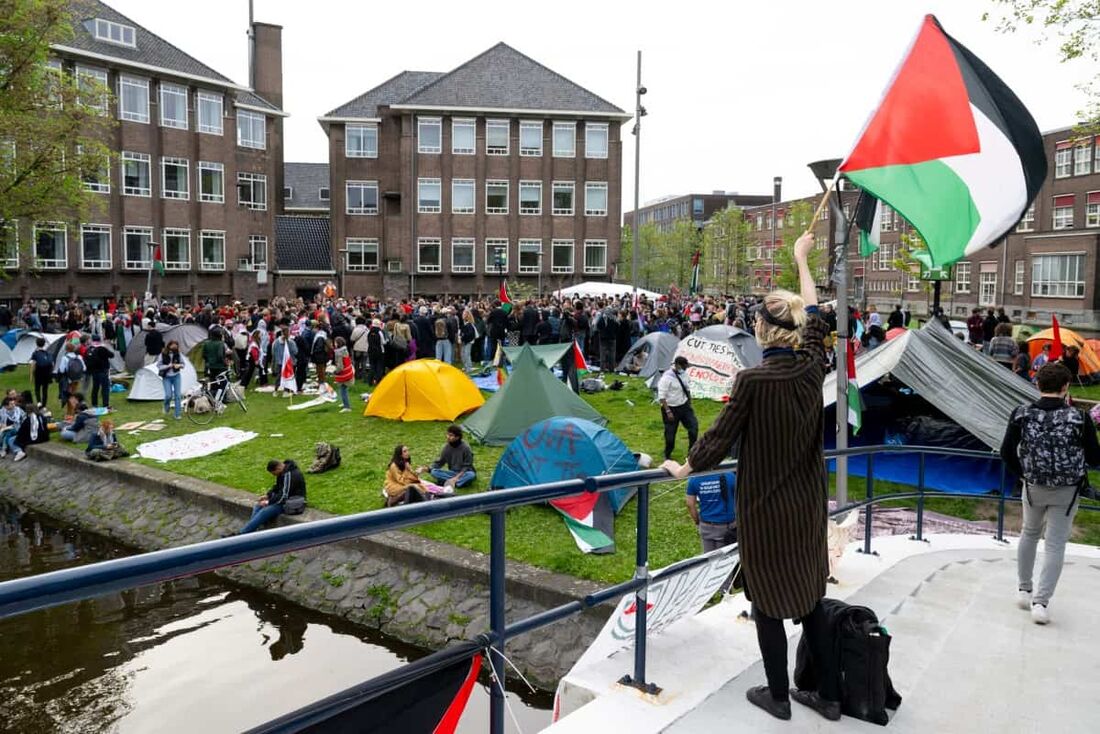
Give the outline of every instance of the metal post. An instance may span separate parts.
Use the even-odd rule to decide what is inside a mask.
[[[771,204],[771,245],[769,251],[769,289],[775,289],[775,277],[774,258],[776,234],[776,221],[777,205],[778,201],[781,196],[781,190],[782,178],[777,176],[773,178],[773,194]]]
[[[999,490],[998,513],[997,533],[995,539],[999,542],[1004,542],[1004,529],[1006,500],[1005,496],[1006,470],[1006,466],[1002,460],[1001,464]]]
[[[923,541],[923,519],[925,499],[925,476],[926,456],[922,451],[919,455],[918,480],[918,489],[919,495],[918,500],[916,524],[916,534],[913,539],[919,541]]]
[[[873,516],[873,504],[868,503],[865,508],[865,519],[864,546],[863,553],[871,555],[871,540]],[[866,492],[866,498],[871,501],[874,497],[874,454],[867,454]]]
[[[837,333],[836,342],[836,411],[835,442],[837,450],[842,452],[848,448],[848,367],[847,363],[848,351],[851,347],[848,341],[849,327],[849,317],[847,291],[848,286],[847,282],[848,274],[846,244],[842,243],[836,247],[836,258],[837,262],[835,270]],[[847,504],[848,486],[848,457],[840,454],[836,459],[836,499],[838,508]]]
[[[648,582],[649,577],[648,564],[649,485],[644,485],[638,488],[637,497],[636,566],[634,579],[644,579],[647,583],[636,591],[634,605],[635,627],[633,676],[627,675],[620,679],[620,683],[634,687],[655,696],[661,689],[654,684],[646,682],[647,626]]]
[[[490,651],[489,658],[495,680],[490,689],[490,734],[503,734],[505,725],[505,694],[504,689],[506,673],[503,653],[505,645],[505,629],[506,625],[505,612],[505,510],[499,510],[491,512],[490,579],[490,634],[495,650]]]
[[[637,273],[639,242],[640,171],[640,145],[641,119],[646,113],[641,104],[641,96],[647,92],[641,82],[641,75],[642,53],[638,49],[637,54],[636,100],[635,124],[633,130],[635,138],[634,204],[634,208],[632,220],[632,248],[631,279],[633,290],[633,302],[637,302],[638,277]]]

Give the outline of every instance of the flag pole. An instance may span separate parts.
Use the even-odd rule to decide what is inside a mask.
[[[835,187],[839,178],[839,173],[837,173],[828,185],[822,198],[812,216],[803,235],[811,234],[813,230],[814,224],[826,206]]]

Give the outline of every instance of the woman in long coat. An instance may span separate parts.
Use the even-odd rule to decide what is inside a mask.
[[[747,597],[751,600],[768,685],[749,689],[748,700],[779,718],[790,719],[790,695],[832,720],[840,716],[834,669],[828,650],[829,632],[821,605],[828,573],[827,542],[827,498],[824,482],[822,387],[826,371],[823,341],[828,329],[817,313],[815,285],[806,258],[813,245],[812,235],[805,235],[795,243],[795,260],[799,271],[801,296],[781,290],[769,294],[755,317],[757,340],[765,350],[762,365],[739,372],[730,399],[712,426],[695,445],[683,467],[671,460],[663,465],[675,478],[715,467],[739,445],[736,503],[741,560]],[[823,686],[816,692],[788,692],[787,645],[783,619],[801,619]]]

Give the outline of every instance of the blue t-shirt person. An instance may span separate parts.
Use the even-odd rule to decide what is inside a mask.
[[[699,518],[701,522],[715,524],[726,524],[734,522],[736,513],[734,501],[736,481],[735,473],[728,472],[723,474],[704,477],[692,477],[688,479],[686,493],[690,496],[695,496],[697,500]]]

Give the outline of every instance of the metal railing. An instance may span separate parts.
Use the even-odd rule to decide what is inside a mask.
[[[658,690],[646,677],[647,587],[655,581],[681,574],[708,562],[707,556],[692,557],[650,575],[648,563],[649,485],[671,481],[664,469],[652,469],[499,490],[291,525],[260,532],[126,557],[0,583],[0,619],[148,584],[164,582],[283,553],[287,553],[338,541],[480,513],[490,514],[490,629],[475,640],[438,651],[401,668],[404,681],[469,657],[471,650],[487,650],[495,684],[491,687],[490,732],[500,734],[504,727],[505,647],[507,640],[556,622],[603,603],[634,592],[636,615],[633,669],[621,682],[649,691]],[[633,578],[511,624],[505,619],[506,510],[587,492],[599,493],[629,487],[637,487],[636,569]],[[998,501],[997,540],[1004,541],[1005,502],[1020,500],[1008,494],[1002,462],[1000,491],[993,495],[925,489],[925,460],[930,455],[998,460],[1000,456],[987,452],[916,446],[872,446],[825,452],[826,459],[867,455],[866,499],[832,510],[831,517],[860,509],[864,512],[863,552],[870,553],[874,505],[885,502],[917,499],[916,540],[923,540],[924,502],[929,498],[952,497]],[[875,495],[874,459],[876,454],[913,453],[919,454],[918,491]],[[346,703],[350,691],[368,694],[379,677],[258,727],[256,732],[295,732],[320,721],[327,704],[337,707]],[[732,463],[695,476],[717,475],[735,468]],[[1100,511],[1100,506],[1081,504],[1081,509]]]

